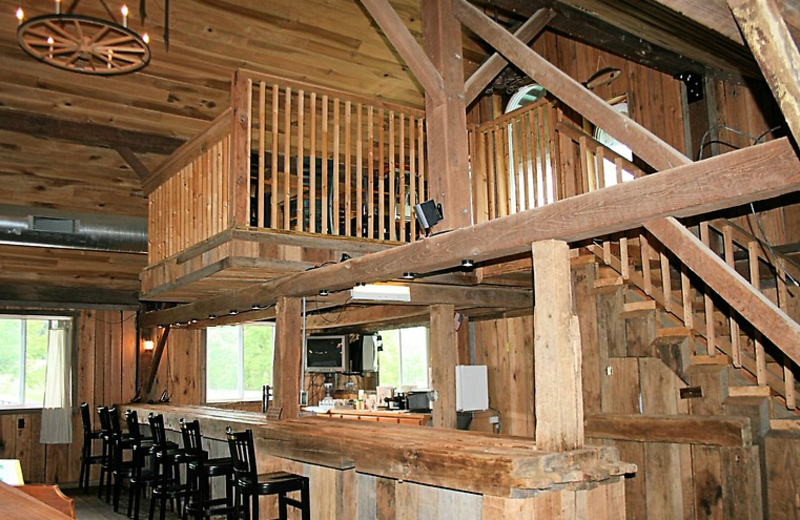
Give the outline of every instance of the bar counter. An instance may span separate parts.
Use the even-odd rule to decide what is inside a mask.
[[[313,505],[326,512],[313,518],[368,518],[380,504],[380,495],[389,487],[396,492],[449,493],[456,502],[476,501],[468,509],[478,508],[477,513],[457,517],[472,519],[507,518],[502,514],[481,515],[481,511],[505,510],[505,505],[498,509],[498,501],[512,501],[514,507],[547,495],[580,499],[624,501],[623,475],[637,470],[634,465],[621,462],[616,447],[593,447],[560,453],[538,451],[532,439],[473,432],[341,419],[307,417],[289,420],[268,421],[263,414],[216,409],[211,407],[132,404],[119,409],[136,409],[143,423],[149,413],[163,413],[167,430],[179,431],[180,418],[199,419],[203,435],[213,456],[225,456],[225,430],[229,426],[234,430],[253,429],[260,472],[283,470],[308,475],[311,480]]]

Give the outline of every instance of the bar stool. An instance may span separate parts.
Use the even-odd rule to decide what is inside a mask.
[[[217,516],[224,515],[229,519],[234,518],[235,509],[233,505],[233,466],[231,458],[220,458],[208,459],[208,453],[203,450],[199,421],[186,422],[181,418],[181,428],[184,450],[198,455],[197,460],[188,464],[187,479],[190,489],[185,511],[187,516],[200,520]],[[213,498],[210,485],[211,479],[217,477],[225,477],[225,497]]]
[[[90,410],[88,403],[84,402],[80,404],[80,410],[82,419],[83,433],[83,440],[81,456],[81,465],[79,481],[79,488],[88,491],[90,478],[91,465],[100,465],[102,462],[102,455],[93,455],[93,442],[96,440],[102,440],[102,432],[99,430],[93,430],[91,424]]]
[[[151,438],[147,438],[141,435],[137,412],[133,410],[127,410],[125,416],[128,432],[132,442],[132,471],[126,475],[129,481],[129,492],[127,510],[127,516],[131,517],[132,511],[134,520],[139,520],[139,514],[142,489],[151,484],[155,477],[151,469],[146,467],[147,456],[152,456],[155,449]]]
[[[158,498],[160,509],[160,519],[165,520],[166,504],[168,498],[173,509],[181,510],[181,499],[187,498],[189,493],[189,485],[181,483],[180,466],[198,460],[199,456],[195,453],[191,453],[177,448],[175,444],[167,441],[163,415],[155,416],[151,413],[147,418],[153,432],[154,451],[154,471],[155,477],[152,483],[151,491],[152,495],[149,512],[149,520],[153,520],[155,509],[155,504]]]
[[[110,490],[111,476],[113,469],[113,456],[112,452],[113,446],[113,435],[108,407],[102,406],[98,408],[102,445],[102,450],[100,466],[100,477],[98,489],[98,498],[103,498],[103,489]],[[105,500],[109,501],[108,493]],[[105,484],[107,479],[108,485]]]
[[[252,520],[259,520],[259,496],[278,494],[279,520],[287,520],[287,504],[300,510],[302,514],[302,520],[310,520],[309,481],[308,477],[282,472],[277,472],[259,475],[257,471],[252,431],[248,429],[244,432],[234,433],[228,426],[227,435],[234,471],[236,494],[235,507],[238,518],[240,503],[240,499],[244,497],[244,520],[251,520],[251,509],[250,505],[252,501]],[[287,493],[300,491],[301,495],[300,501],[287,497]]]

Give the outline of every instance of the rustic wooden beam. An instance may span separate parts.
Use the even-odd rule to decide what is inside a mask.
[[[796,142],[800,142],[800,53],[774,0],[727,0],[733,14],[741,30],[769,85]]]
[[[468,142],[464,88],[464,70],[461,26],[453,15],[450,0],[421,0],[421,11],[424,49],[443,79],[443,97],[441,101],[431,96],[426,96],[426,121],[428,198],[442,204],[444,220],[435,227],[437,232],[466,227],[472,223],[468,155]]]
[[[166,155],[170,154],[183,144],[184,140],[176,137],[122,129],[113,126],[87,122],[79,122],[62,119],[46,115],[10,109],[1,109],[0,114],[0,130],[26,134],[38,138],[59,140],[81,144],[88,146],[109,147],[126,147],[137,153],[150,153]]]
[[[634,152],[647,163],[660,170],[672,168],[687,163],[686,157],[648,130],[637,124],[627,116],[613,109],[610,105],[535,52],[502,27],[465,0],[454,0],[453,4],[455,16],[465,25],[507,58],[511,62],[567,105],[576,110],[597,126],[607,131],[618,140],[630,146],[635,142],[639,145]]]
[[[549,451],[566,451],[582,448],[584,443],[582,386],[581,381],[581,349],[578,319],[573,313],[571,274],[568,244],[563,241],[547,240],[533,243],[532,248],[535,293],[539,296],[534,311],[534,382],[535,388],[534,403],[536,422],[535,438],[538,449]]]
[[[302,318],[301,300],[298,298],[280,297],[277,303],[277,317],[275,330],[274,361],[275,368],[273,405],[281,412],[280,418],[290,419],[299,417],[300,392],[302,388],[302,363],[303,353]]]
[[[648,223],[646,227],[655,237],[729,304],[735,310],[796,363],[800,363],[800,325],[792,319],[709,248],[703,246],[702,241],[672,218]]]
[[[139,177],[143,181],[150,176],[150,171],[141,161],[130,148],[122,146],[118,146],[114,148],[123,159]]]
[[[603,414],[587,416],[585,420],[585,431],[588,438],[608,439],[643,442],[658,442],[733,447],[747,447],[752,445],[751,419],[744,417],[680,415]]]
[[[332,310],[326,313],[309,316],[306,325],[308,330],[340,329],[355,328],[362,330],[370,330],[374,327],[378,327],[382,324],[393,323],[391,324],[415,322],[422,324],[429,322],[429,311],[427,307],[411,307],[399,305],[371,305],[373,306],[350,307],[338,310]]]
[[[573,242],[637,227],[648,221],[669,216],[688,217],[800,190],[800,165],[789,142],[784,138],[744,149],[579,196],[405,245],[313,270],[286,276],[224,295],[165,310],[148,313],[142,316],[143,326],[181,322],[229,313],[230,309],[249,310],[254,304],[265,305],[275,303],[278,295],[309,296],[324,288],[332,291],[350,288],[359,282],[369,283],[399,278],[405,272],[425,273],[456,267],[466,258],[479,262],[525,253],[533,242],[550,239]]]
[[[454,325],[455,310],[453,305],[431,305],[430,312],[429,347],[431,387],[437,394],[437,399],[433,402],[432,411],[433,417],[432,421],[435,428],[446,428],[455,429],[457,424],[455,367],[458,362],[457,356],[458,350]]]
[[[0,300],[0,304],[14,304],[18,305],[22,302],[39,307],[45,307],[49,304],[57,306],[61,305],[78,306],[82,308],[96,308],[100,306],[107,308],[139,308],[138,292],[129,290],[80,287],[59,287],[40,285],[18,284],[8,284],[4,283]]]
[[[473,73],[465,83],[465,100],[467,107],[480,95],[489,84],[509,63],[498,53],[494,53]],[[550,8],[541,8],[534,13],[525,23],[514,32],[514,37],[527,45],[541,33],[555,16],[555,12]]]
[[[141,392],[137,392],[137,396],[144,398],[146,398],[150,395],[158,370],[167,342],[171,328],[169,324],[164,326],[163,332],[153,353],[153,357],[150,364],[144,383],[141,388]]]
[[[426,94],[430,96],[438,103],[443,102],[445,97],[445,86],[442,76],[435,66],[431,61],[387,0],[361,0],[361,2],[386,36],[394,48],[410,68],[414,76],[422,86]]]

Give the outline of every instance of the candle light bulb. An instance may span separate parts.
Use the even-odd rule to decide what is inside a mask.
[[[47,43],[52,46],[54,44],[54,40],[52,36],[51,36],[46,39]]]
[[[20,7],[16,10],[15,15],[17,19],[20,24],[23,22],[25,16],[24,13],[23,9]]]
[[[61,10],[60,6],[61,4],[61,0],[55,0],[55,13],[56,15],[60,15],[61,14]]]
[[[122,5],[121,10],[121,11],[123,18],[123,26],[127,28],[127,20],[129,12],[127,5]]]
[[[146,45],[150,43],[150,39],[148,33],[144,33],[142,36],[142,39]]]

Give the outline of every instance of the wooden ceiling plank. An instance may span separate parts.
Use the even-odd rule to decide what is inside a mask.
[[[509,64],[499,53],[494,53],[471,75],[465,83],[465,102],[468,107],[483,91],[492,80]],[[555,12],[549,8],[541,8],[534,13],[513,35],[527,45],[538,36],[555,16]]]
[[[800,187],[800,165],[788,140],[780,139],[639,179],[469,227],[455,230],[410,244],[301,273],[287,276],[203,301],[143,315],[143,322],[149,326],[187,321],[225,313],[232,309],[249,309],[254,302],[262,305],[273,303],[277,295],[285,294],[298,296],[314,294],[320,289],[338,290],[352,287],[358,282],[369,283],[399,278],[404,272],[426,273],[456,267],[465,258],[480,262],[522,253],[536,240],[555,239],[573,242],[637,227],[651,220],[671,215],[681,217],[701,214],[794,191]],[[730,190],[731,185],[738,187],[735,193]]]
[[[174,137],[131,130],[124,130],[114,126],[91,123],[82,123],[24,111],[2,109],[0,113],[0,129],[14,132],[23,133],[41,138],[48,138],[78,143],[93,146],[115,147],[120,146],[142,153],[155,153],[167,155],[171,153],[182,144],[183,140]]]
[[[800,54],[774,0],[727,0],[733,14],[753,53],[758,62],[796,142],[800,142]]]
[[[361,2],[389,40],[394,48],[406,63],[427,94],[440,103],[445,102],[445,85],[441,75],[437,69],[403,23],[388,0],[361,0]]]

